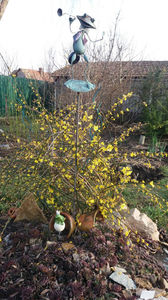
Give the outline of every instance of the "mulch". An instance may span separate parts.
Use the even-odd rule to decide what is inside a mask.
[[[125,268],[139,288],[139,279],[144,282],[148,282],[150,286],[163,289],[163,278],[168,280],[168,273],[165,269],[161,261],[155,258],[155,252],[162,253],[163,251],[156,242],[149,241],[149,246],[136,243],[136,238],[131,233],[129,237],[134,243],[132,250],[127,246],[127,239],[123,236],[122,231],[116,230],[104,222],[99,224],[88,232],[83,233],[77,230],[68,241],[62,233],[60,239],[57,234],[49,231],[48,225],[31,223],[27,221],[14,222],[10,220],[4,231],[0,248],[0,299],[24,300],[43,299],[55,300],[70,299],[90,300],[93,299],[109,299],[113,298],[123,300],[131,300],[136,299],[135,291],[132,291],[126,296],[124,287],[112,281],[109,277],[116,265]],[[0,218],[0,231],[2,232],[7,220],[6,216]],[[168,235],[162,230],[161,239],[168,243]]]

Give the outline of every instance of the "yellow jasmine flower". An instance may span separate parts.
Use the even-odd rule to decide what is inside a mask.
[[[154,183],[153,182],[152,180],[149,184],[153,187],[155,187]]]

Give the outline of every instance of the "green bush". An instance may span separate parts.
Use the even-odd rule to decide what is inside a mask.
[[[144,81],[141,91],[141,98],[143,101],[144,106],[143,113],[143,122],[146,123],[146,131],[149,136],[155,139],[156,138],[160,138],[168,134],[168,86],[165,74],[165,72],[159,70],[154,73],[150,73]]]

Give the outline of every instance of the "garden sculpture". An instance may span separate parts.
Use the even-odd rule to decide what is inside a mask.
[[[83,16],[72,16],[68,14],[63,12],[60,7],[57,11],[58,16],[67,15],[69,16],[69,22],[70,30],[73,34],[73,52],[69,55],[68,60],[72,68],[72,79],[70,79],[64,83],[65,86],[75,92],[77,92],[76,111],[76,121],[75,144],[75,151],[74,186],[74,192],[75,196],[73,200],[73,218],[76,212],[76,208],[78,201],[77,181],[78,173],[78,142],[79,116],[79,108],[80,104],[79,95],[84,92],[89,92],[95,89],[95,85],[88,81],[86,74],[86,69],[85,72],[85,80],[74,79],[73,72],[73,65],[77,64],[82,56],[87,64],[86,68],[88,69],[89,61],[85,53],[85,46],[88,39],[92,42],[97,42],[103,40],[103,35],[101,39],[93,41],[91,39],[89,36],[89,29],[96,29],[94,24],[95,20],[90,16],[85,13]],[[75,32],[77,33],[72,32],[71,25],[77,19],[80,23],[79,31]],[[100,90],[99,86],[93,97],[93,102],[95,102],[95,98]],[[94,218],[91,216],[90,226],[92,226],[94,222]],[[84,220],[82,216],[82,221],[84,224]]]
[[[57,223],[60,222],[60,216],[61,218],[61,223],[65,223],[65,229],[61,230],[64,231],[64,236],[65,234],[67,239],[68,238],[72,235],[75,230],[76,226],[76,223],[73,217],[69,213],[65,212],[58,212],[57,215],[55,213],[51,218],[49,224],[49,230],[52,232],[56,231],[59,232],[58,229],[60,230],[61,227],[57,225],[62,225]],[[63,216],[64,220],[62,219]]]
[[[101,39],[93,41],[91,39],[89,36],[89,30],[92,29],[96,29],[95,25],[94,24],[95,20],[91,17],[85,13],[82,17],[77,15],[76,17],[70,15],[66,13],[63,13],[61,8],[59,8],[57,12],[58,16],[61,16],[65,14],[69,15],[69,22],[70,30],[73,34],[71,27],[72,23],[77,19],[78,19],[80,23],[80,27],[78,32],[74,34],[73,39],[73,52],[69,55],[68,60],[68,61],[72,66],[77,63],[79,62],[81,55],[84,59],[86,63],[87,61],[87,68],[89,62],[88,58],[85,53],[85,46],[88,40],[88,39],[92,42],[97,42],[103,40],[103,35]],[[67,81],[65,84],[67,87],[77,92],[87,92],[94,89],[95,85],[91,84],[85,77],[86,81],[75,81],[72,79]],[[86,76],[86,71],[85,74]]]
[[[85,45],[87,42],[87,37],[91,42],[97,42],[102,40],[104,38],[102,37],[101,39],[94,41],[92,41],[90,37],[89,36],[89,30],[92,29],[96,29],[95,25],[94,24],[95,20],[91,17],[85,13],[83,16],[77,16],[77,19],[78,19],[80,23],[80,27],[78,32],[73,36],[73,50],[74,50],[70,55],[68,59],[69,63],[71,64],[75,64],[80,60],[80,56],[83,55],[84,59],[87,63],[89,62],[87,57],[85,53]],[[72,24],[76,17],[74,17],[70,16],[69,19],[70,30],[73,34],[71,27]],[[62,16],[63,15],[62,11],[63,10],[59,8],[57,12],[59,16]]]
[[[60,211],[56,211],[56,214],[54,224],[54,228],[59,234],[60,236],[60,234],[65,228],[65,220],[64,215],[63,217],[60,213]]]

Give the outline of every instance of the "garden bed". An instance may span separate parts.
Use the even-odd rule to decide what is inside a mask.
[[[105,223],[97,225],[87,233],[82,233],[78,231],[67,241],[64,235],[60,239],[56,233],[50,233],[48,229],[48,225],[30,223],[26,221],[18,222],[11,220],[4,231],[2,242],[0,245],[0,298],[3,299],[29,300],[34,299],[55,299],[53,300],[72,299],[88,300],[95,299],[110,299],[114,298],[123,300],[128,299],[137,299],[135,290],[127,293],[122,285],[118,284],[110,279],[109,276],[113,271],[115,266],[124,267],[129,275],[135,283],[137,287],[153,289],[157,288],[164,289],[163,278],[168,281],[168,273],[161,262],[156,259],[156,253],[162,254],[163,251],[159,244],[155,242],[148,241],[149,245],[135,242],[137,238],[131,233],[128,237],[134,242],[131,250],[127,244],[127,240],[123,235],[121,231],[116,231],[110,226]],[[6,220],[6,216],[0,219],[0,231],[4,228]],[[168,243],[168,235],[162,231],[162,239]]]

